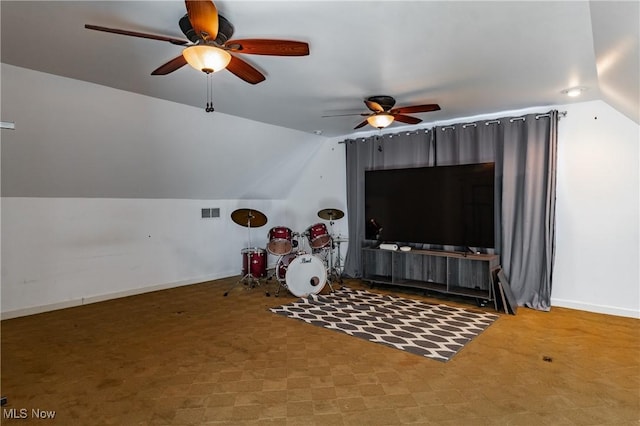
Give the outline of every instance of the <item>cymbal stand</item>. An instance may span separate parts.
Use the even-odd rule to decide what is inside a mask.
[[[326,282],[329,287],[331,292],[333,293],[335,291],[332,285],[331,270],[332,272],[333,266],[333,241],[331,237],[329,247],[329,263],[327,273]]]
[[[331,284],[333,280],[342,284],[341,272],[337,269],[334,263],[334,255],[335,243],[333,235],[333,227],[334,221],[330,220],[331,237],[329,249],[329,269],[327,273],[327,282],[330,286],[332,293],[334,290]],[[338,252],[339,250],[339,242],[338,244]],[[339,257],[338,262],[339,264]]]
[[[333,266],[335,273],[337,273],[339,277],[340,283],[342,283],[342,266],[341,262],[342,262],[340,246],[340,244],[345,241],[339,239],[337,242],[337,261],[333,263],[335,264]]]

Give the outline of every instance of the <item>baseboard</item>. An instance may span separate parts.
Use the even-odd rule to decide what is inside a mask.
[[[552,298],[551,303],[552,307],[561,307],[596,313],[627,317],[640,319],[640,311],[604,305],[599,305],[586,303],[560,299]]]
[[[66,301],[43,305],[9,311],[0,313],[0,320],[4,320],[47,312],[57,310],[80,306],[119,298],[132,296],[146,293],[200,283],[234,276],[239,274],[238,273],[220,273],[174,282],[167,283],[105,294],[92,296]]]

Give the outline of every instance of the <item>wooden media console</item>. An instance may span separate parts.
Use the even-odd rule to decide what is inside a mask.
[[[415,250],[406,251],[371,248],[362,248],[363,280],[375,284],[383,284],[420,289],[442,293],[471,297],[478,300],[495,301],[494,284],[494,277],[496,272],[500,267],[500,256],[493,254],[482,254],[429,250]]]

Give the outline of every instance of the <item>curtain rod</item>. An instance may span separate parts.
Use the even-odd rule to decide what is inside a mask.
[[[428,133],[434,129],[430,128],[424,128],[426,129],[421,129],[410,131],[393,133],[389,133],[380,135],[373,135],[365,137],[359,138],[352,138],[337,142],[340,144],[356,141],[361,138],[364,142],[364,140],[372,136],[376,137],[380,137],[389,136],[387,137],[392,138],[395,136],[402,135],[400,134],[404,133],[408,136],[412,134],[418,134],[421,132]]]
[[[406,135],[410,135],[412,133],[418,134],[422,130],[426,133],[438,126],[437,125],[432,128],[422,129],[412,131],[406,132]],[[502,120],[498,119],[485,121],[485,125],[496,124],[500,124]],[[552,115],[549,113],[543,113],[535,116],[535,120],[542,118],[550,117]],[[519,120],[523,121],[526,119],[525,116],[520,116],[518,117],[514,117],[509,119],[510,122],[519,121]],[[477,127],[477,123],[466,123],[461,125],[464,130],[468,127]],[[388,135],[391,139],[395,135],[399,135],[404,132],[399,132],[394,134],[392,133],[380,135],[372,135],[375,136],[383,137]],[[567,117],[567,111],[558,111],[558,119]],[[441,127],[442,132],[449,129],[455,129],[455,126],[460,124],[453,125],[445,126]],[[342,141],[338,142],[339,144],[356,141],[361,138],[355,138],[353,139],[346,139]],[[364,142],[369,136],[367,137],[361,137]]]

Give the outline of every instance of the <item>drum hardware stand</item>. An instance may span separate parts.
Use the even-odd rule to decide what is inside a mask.
[[[326,282],[330,289],[331,293],[334,293],[335,291],[332,285],[332,281],[330,276],[327,273],[327,278]]]
[[[329,263],[330,261],[329,269],[327,273],[327,282],[332,292],[335,291],[334,290],[331,284],[334,280],[342,284],[343,282],[341,277],[341,273],[334,264],[334,255],[335,243],[333,235],[333,228],[334,220],[341,219],[345,213],[338,209],[329,208],[321,210],[316,214],[321,218],[329,221],[331,232]],[[338,241],[338,256],[340,256],[340,246]],[[340,263],[340,259],[338,257],[338,264]]]
[[[328,277],[328,282],[330,283],[334,280],[343,285],[342,274],[339,268],[340,268],[340,243],[343,241],[335,241],[333,236],[331,240],[330,253],[330,267],[327,275]],[[337,262],[334,262],[334,250],[336,247],[337,244],[338,257]],[[329,284],[331,288],[333,292],[333,289],[330,284]]]
[[[277,278],[277,266],[280,262],[280,261],[284,256],[285,255],[281,255],[277,263],[276,264],[276,268],[274,271],[274,273],[269,279],[273,278],[275,276],[276,278],[277,286],[276,290],[274,294],[275,297],[279,297],[279,293],[282,288],[286,288],[286,286],[281,282]]]
[[[230,287],[224,294],[226,297],[230,291],[238,284],[243,284],[247,285],[247,289],[255,287],[261,285],[260,279],[252,274],[251,269],[251,259],[249,255],[251,253],[247,253],[247,273],[239,280]],[[267,297],[271,295],[268,290],[264,293]]]
[[[276,278],[277,283],[277,287],[275,292],[274,295],[275,297],[279,297],[279,294],[282,288],[283,289],[288,290],[288,288],[285,283],[282,282]]]
[[[327,266],[326,270],[327,270],[326,279],[326,283],[329,287],[332,294],[335,290],[332,285],[331,271],[333,270],[333,249],[332,247],[333,243],[332,239],[330,239],[329,250],[329,256],[328,265],[324,262]],[[320,250],[324,249],[323,247],[322,249],[318,249]]]
[[[251,227],[259,227],[264,225],[267,221],[266,215],[256,210],[248,209],[239,209],[234,211],[231,216],[233,221],[242,226],[246,226],[248,229],[248,248],[251,249]],[[261,285],[260,279],[252,274],[251,267],[251,257],[249,252],[247,252],[247,273],[238,281],[231,286],[224,294],[225,298],[228,294],[237,284],[247,284],[249,289]],[[271,295],[268,290],[264,293],[267,297]]]
[[[334,254],[334,243],[333,238],[331,235],[329,245],[329,268],[327,272],[327,283],[331,291],[331,293],[336,292],[332,286],[333,276],[335,269],[333,263],[334,257],[333,252]],[[330,225],[332,229],[333,221],[330,221]],[[342,284],[341,280],[338,275],[341,285]]]
[[[267,272],[267,276],[265,279],[266,282],[270,282],[271,280],[275,278],[278,285],[274,294],[275,297],[278,297],[281,285],[281,284],[277,279],[277,263],[276,262],[276,266],[271,272]],[[269,297],[270,293],[268,289],[267,289],[265,293],[266,296]],[[280,259],[284,256],[280,255],[279,257]]]

